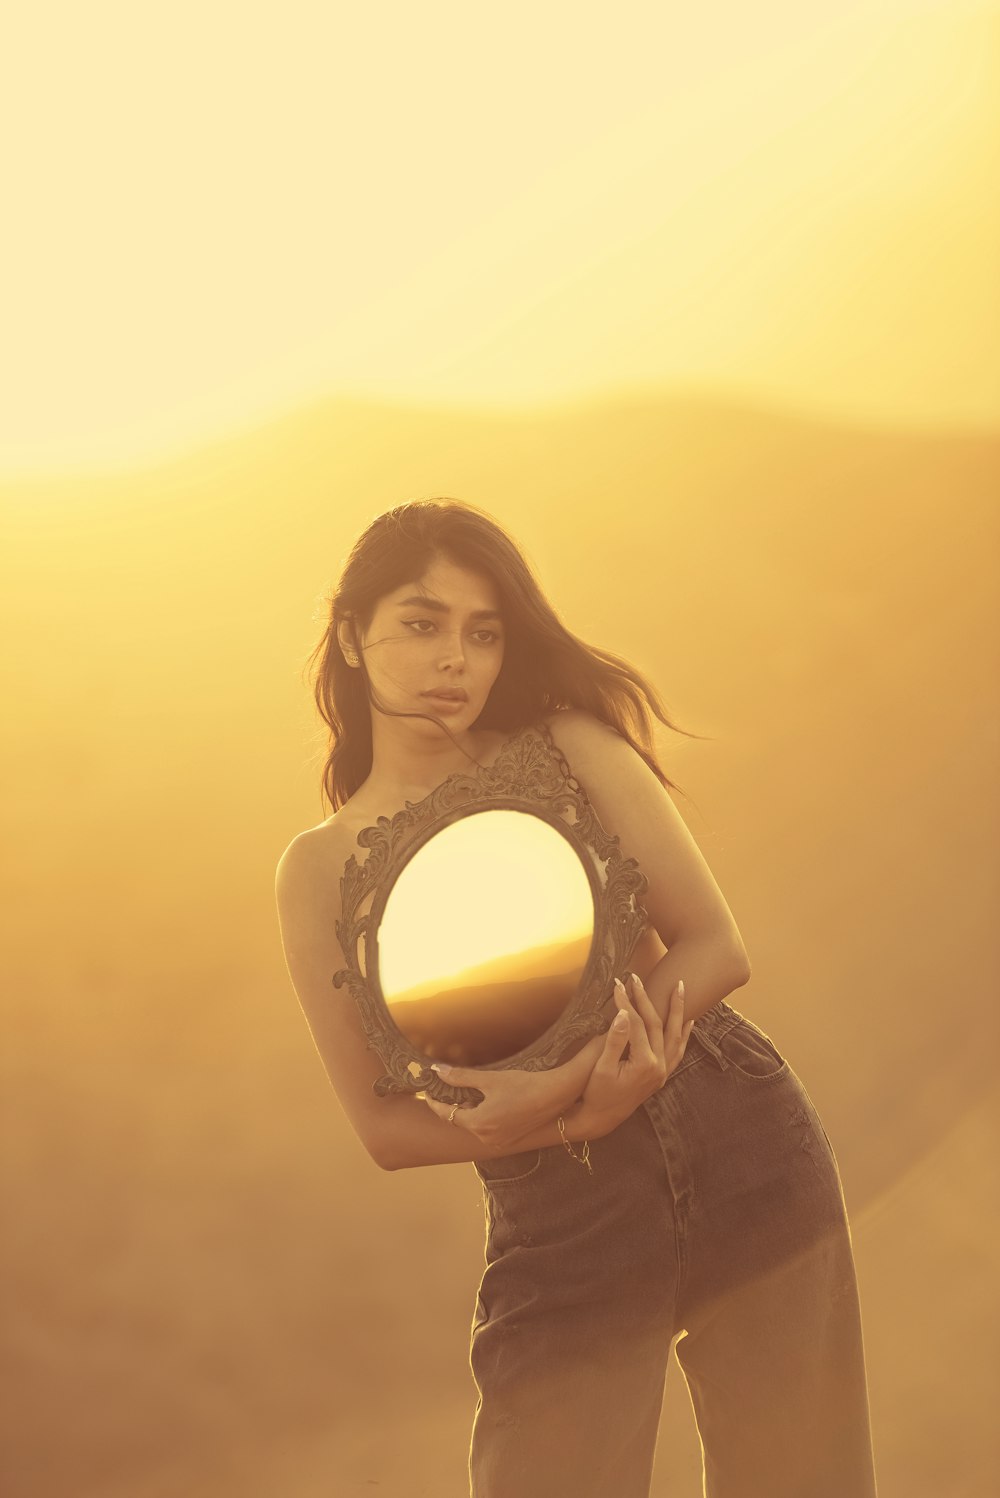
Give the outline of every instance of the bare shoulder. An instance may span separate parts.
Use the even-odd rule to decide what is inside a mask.
[[[585,709],[568,708],[552,712],[544,718],[553,740],[563,754],[571,770],[586,792],[603,825],[613,834],[636,825],[651,811],[678,816],[667,790],[652,769],[624,735]]]
[[[617,730],[588,711],[580,708],[565,708],[550,712],[543,717],[554,741],[569,761],[572,754],[573,769],[580,768],[581,775],[604,766],[612,768],[615,757],[621,758],[623,751],[636,757],[634,750]]]
[[[583,786],[602,821],[611,831],[616,817],[614,802],[638,794],[640,799],[669,800],[668,792],[652,769],[622,733],[587,710],[567,707],[549,714],[544,718],[554,742],[561,751],[574,775]]]
[[[343,840],[343,829],[338,825],[336,813],[324,822],[304,830],[296,835],[282,852],[277,865],[276,878],[281,882],[308,872],[315,874],[331,861],[337,847]]]
[[[323,906],[328,915],[336,918],[340,911],[340,885],[347,859],[356,848],[352,831],[355,819],[342,808],[325,821],[301,832],[294,837],[281,854],[275,871],[275,892],[279,908],[306,900]]]

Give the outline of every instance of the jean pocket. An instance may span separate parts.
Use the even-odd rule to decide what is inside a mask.
[[[483,1183],[490,1187],[521,1181],[531,1176],[538,1170],[541,1163],[542,1153],[540,1148],[507,1155],[473,1161],[477,1173]]]
[[[743,1079],[756,1083],[776,1081],[789,1071],[789,1063],[766,1034],[749,1020],[743,1016],[739,1023],[727,1030],[716,1042],[726,1062]]]

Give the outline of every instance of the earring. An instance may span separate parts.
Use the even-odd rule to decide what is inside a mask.
[[[353,665],[358,665],[359,661],[357,655],[351,654],[346,657],[348,664]]]

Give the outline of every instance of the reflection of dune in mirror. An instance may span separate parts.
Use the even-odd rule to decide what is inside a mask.
[[[401,871],[387,901],[378,932],[380,982],[384,996],[428,988],[438,991],[450,977],[455,984],[466,981],[469,972],[514,954],[571,943],[593,930],[593,894],[574,847],[544,819],[514,810],[492,809],[459,818],[427,841]]]
[[[445,984],[435,987],[428,983],[387,1000],[394,1022],[415,1047],[429,1057],[463,1065],[484,1065],[512,1056],[536,1040],[564,1012],[577,990],[590,950],[592,935],[589,931],[575,941],[551,945],[531,951],[507,954],[504,958],[460,975],[451,975]]]
[[[533,948],[509,952],[487,962],[468,967],[457,973],[450,973],[439,980],[431,979],[398,993],[384,992],[387,1001],[394,1007],[457,990],[467,990],[497,982],[517,982],[529,977],[542,980],[564,972],[577,959],[568,957],[569,953],[581,953],[577,964],[582,972],[592,939],[592,927],[588,926],[574,936]]]

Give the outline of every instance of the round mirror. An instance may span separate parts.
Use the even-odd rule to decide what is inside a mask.
[[[617,838],[608,834],[543,722],[513,733],[496,761],[473,775],[450,775],[429,795],[359,831],[355,840],[368,854],[361,863],[353,853],[344,864],[336,935],[347,964],[331,976],[356,1001],[366,1042],[384,1061],[387,1071],[371,1085],[375,1094],[426,1092],[442,1101],[481,1101],[477,1088],[453,1088],[427,1068],[433,1059],[473,1067],[547,1069],[564,1061],[572,1049],[605,1030],[614,1010],[613,979],[623,974],[649,920],[638,899],[648,884],[636,861],[623,855]]]
[[[577,848],[553,823],[529,811],[492,808],[465,815],[440,829],[419,845],[397,873],[376,930],[377,982],[393,1023],[411,1047],[428,1058],[465,1066],[488,1066],[514,1057],[556,1025],[579,991],[595,937],[595,889]]]

